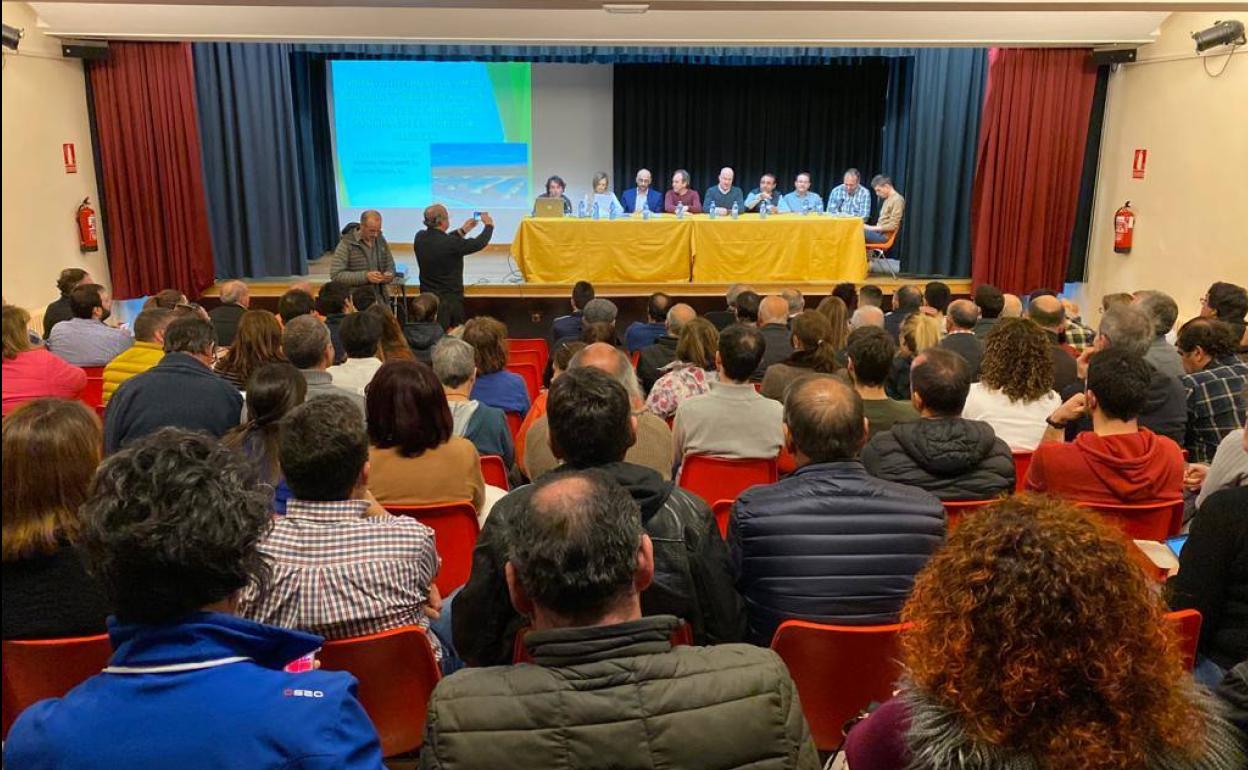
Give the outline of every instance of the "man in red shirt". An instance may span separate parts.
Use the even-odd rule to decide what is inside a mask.
[[[1147,362],[1139,355],[1114,347],[1096,353],[1089,360],[1086,392],[1072,396],[1047,419],[1049,428],[1033,456],[1026,481],[1028,491],[1043,492],[1073,501],[1116,504],[1144,503],[1181,498],[1184,467],[1182,451],[1175,442],[1138,425],[1137,418],[1147,403],[1152,372]],[[1086,413],[1091,417],[1093,430],[1079,433],[1073,442],[1062,443],[1066,423]]]

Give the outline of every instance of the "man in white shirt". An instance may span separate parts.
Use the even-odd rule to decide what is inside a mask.
[[[347,314],[343,319],[340,328],[340,335],[347,358],[342,364],[332,366],[327,370],[335,386],[364,395],[366,387],[383,363],[378,357],[380,342],[383,332],[383,323],[380,317],[371,313],[357,313]]]

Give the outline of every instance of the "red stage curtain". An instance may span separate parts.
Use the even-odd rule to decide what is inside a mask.
[[[1059,291],[1064,282],[1077,204],[1096,74],[1087,49],[992,49],[990,57],[971,210],[972,246],[972,273],[975,284],[990,283],[1006,291],[1020,293],[1045,286]]]
[[[107,59],[89,64],[106,219],[108,255],[115,297],[132,298],[175,287],[194,299],[214,281],[214,267],[200,152],[191,46],[187,43],[112,42]]]

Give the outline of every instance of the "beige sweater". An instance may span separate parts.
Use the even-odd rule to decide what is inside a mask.
[[[674,461],[672,433],[666,422],[652,413],[647,411],[639,414],[636,441],[626,454],[624,461],[656,470],[664,480],[671,480]],[[562,464],[555,458],[549,446],[549,428],[547,416],[542,416],[530,428],[526,436],[524,464],[529,478],[535,481],[546,473]]]
[[[484,482],[476,449],[470,441],[460,437],[453,437],[445,443],[416,457],[402,457],[396,448],[381,449],[369,447],[370,472],[368,482],[369,489],[380,503],[416,505],[468,500],[480,511],[484,503]]]
[[[899,228],[903,216],[905,205],[905,200],[899,193],[895,193],[884,200],[876,224],[882,232],[892,232]]]

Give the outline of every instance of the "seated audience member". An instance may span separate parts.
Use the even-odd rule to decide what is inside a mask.
[[[1181,327],[1176,346],[1187,374],[1179,379],[1186,391],[1187,419],[1185,446],[1192,462],[1206,463],[1210,461],[1222,439],[1232,431],[1245,426],[1245,391],[1248,384],[1248,365],[1236,358],[1233,329],[1221,321],[1201,317],[1190,320]]]
[[[307,382],[307,399],[311,400],[322,396],[341,395],[356,404],[362,416],[364,409],[364,396],[355,390],[337,386],[328,370],[331,365],[334,353],[329,331],[321,320],[311,315],[296,317],[285,326],[282,336],[282,350],[287,360],[299,370]]]
[[[442,603],[433,584],[439,565],[432,529],[413,518],[389,515],[370,499],[369,436],[353,404],[340,396],[328,396],[300,404],[283,419],[279,437],[280,466],[292,493],[285,513],[259,543],[260,554],[271,564],[272,574],[267,586],[253,581],[239,600],[239,614],[260,622],[316,634],[330,640],[361,636],[409,625],[428,627],[427,607],[436,610]],[[440,657],[442,649],[435,634],[429,637]],[[421,366],[397,361],[389,366]]]
[[[582,329],[579,334],[583,341],[584,330],[589,328],[596,324],[606,324],[612,327],[613,335],[618,314],[618,307],[610,299],[595,297],[586,304],[582,321]],[[613,344],[617,344],[619,340],[613,340]]]
[[[636,422],[628,391],[613,377],[592,367],[572,367],[552,383],[548,404],[549,442],[554,453],[564,464],[556,473],[597,469],[625,489],[641,508],[641,527],[654,543],[655,581],[640,595],[643,616],[674,615],[690,624],[695,643],[704,645],[740,641],[744,629],[741,600],[733,588],[726,549],[708,506],[697,497],[662,480],[655,471],[629,463],[624,455],[635,439]],[[457,651],[469,665],[497,665],[511,663],[515,633],[529,622],[511,606],[504,570],[513,547],[513,522],[523,511],[535,489],[531,484],[511,492],[495,505],[475,545],[471,578],[453,601],[452,620]]]
[[[1101,309],[1102,313],[1109,311],[1113,307],[1131,305],[1135,298],[1130,294],[1125,292],[1116,292],[1103,295],[1101,301]]]
[[[885,243],[899,228],[904,214],[905,200],[895,189],[890,177],[883,175],[877,175],[870,180],[873,190],[882,202],[877,217],[875,225],[864,225],[864,234],[867,243]]]
[[[617,338],[616,329],[614,323],[601,322],[587,323],[580,336],[579,340],[587,345],[598,343],[603,343],[616,346]]]
[[[1197,665],[1194,673],[1198,681],[1212,688],[1239,662],[1248,660],[1248,515],[1248,486],[1220,490],[1206,498],[1192,522],[1188,539],[1179,556],[1179,573],[1168,581],[1167,587],[1171,609],[1178,610],[1192,608],[1200,611],[1202,619]]]
[[[971,384],[969,365],[962,357],[951,351],[933,347],[915,357],[911,375],[912,403],[922,419],[895,424],[890,430],[873,434],[862,451],[862,462],[871,476],[927,490],[944,500],[983,500],[1012,492],[1015,486],[1015,472],[1011,450],[986,422],[964,419],[961,415]]]
[[[676,212],[678,206],[683,206],[688,214],[699,214],[703,212],[701,200],[697,191],[690,188],[691,178],[688,171],[679,169],[672,174],[671,187],[664,197],[664,210],[667,214]]]
[[[223,283],[220,288],[220,305],[209,312],[210,319],[214,326],[219,345],[226,348],[233,345],[237,328],[242,316],[248,309],[250,302],[249,288],[245,282],[238,280],[231,280]]]
[[[792,320],[791,345],[794,352],[786,359],[767,368],[760,390],[761,395],[782,403],[788,387],[796,380],[809,375],[832,375],[842,369],[837,356],[837,349],[833,340],[835,336],[827,317],[816,311],[804,311]],[[845,336],[842,328],[842,343]]]
[[[1080,502],[1138,504],[1181,498],[1185,464],[1178,444],[1139,425],[1138,418],[1147,402],[1153,369],[1140,355],[1115,347],[1092,354],[1088,364],[1087,392],[1075,395],[1045,420],[1050,426],[1044,441],[1034,451],[1026,479],[1026,489]],[[1071,443],[1063,442],[1066,423],[1085,411],[1091,416],[1092,430],[1079,433]]]
[[[132,377],[142,373],[157,365],[164,356],[163,342],[167,328],[179,316],[177,311],[155,307],[142,311],[133,323],[135,341],[133,345],[114,358],[103,369],[103,402],[107,404],[120,385]]]
[[[555,347],[549,358],[547,370],[549,374],[544,383],[545,386],[531,405],[515,435],[515,453],[516,461],[522,471],[528,476],[524,463],[526,452],[526,439],[529,429],[546,414],[546,403],[550,383],[567,370],[574,355],[586,347],[585,343],[577,342],[561,343]]]
[[[899,349],[891,365],[889,375],[885,382],[885,392],[892,399],[903,401],[910,400],[910,367],[917,355],[938,345],[940,341],[940,332],[939,323],[935,317],[920,312],[916,312],[907,317],[899,331]]]
[[[393,312],[385,305],[379,302],[371,306],[367,312],[374,315],[382,321],[382,334],[380,344],[380,351],[378,356],[383,362],[399,360],[416,360],[416,356],[407,341],[402,326]]]
[[[367,426],[370,443],[368,488],[379,503],[386,504],[416,505],[468,500],[480,512],[484,512],[484,485],[478,453],[472,442],[454,434],[452,415],[441,384],[430,367],[420,362],[389,362],[380,369],[367,390]]]
[[[114,651],[108,667],[61,698],[43,701],[23,711],[7,737],[4,762],[11,767],[77,769],[108,767],[147,769],[175,767],[250,768],[298,765],[304,767],[381,768],[381,750],[375,730],[355,695],[356,679],[343,672],[286,673],[283,666],[321,647],[322,638],[248,621],[233,615],[239,591],[268,572],[257,544],[272,524],[266,493],[258,488],[251,462],[209,438],[169,428],[146,438],[103,463],[82,512],[77,540],[85,564],[115,608],[109,629]]]
[[[766,346],[761,330],[738,325],[728,328],[720,335],[715,361],[719,379],[711,384],[709,393],[683,401],[676,411],[672,430],[676,462],[681,463],[686,455],[695,454],[747,459],[777,457],[784,442],[782,427],[782,405],[759,394],[749,380],[763,356]]]
[[[498,455],[509,469],[514,464],[515,454],[504,411],[471,399],[470,394],[476,380],[475,352],[471,345],[459,339],[447,337],[434,346],[432,357],[432,368],[444,391],[452,419],[452,435],[470,441],[481,456]],[[538,398],[544,402],[544,394]]]
[[[975,289],[974,296],[974,303],[979,311],[979,317],[974,328],[974,332],[977,337],[983,340],[999,321],[1005,304],[1005,297],[1001,290],[989,284],[982,284]]]
[[[307,384],[301,373],[291,364],[284,362],[261,364],[245,384],[247,396],[243,423],[231,429],[221,440],[224,445],[238,449],[254,463],[259,470],[260,480],[274,490],[273,512],[284,515],[291,493],[281,472],[279,452],[279,437],[280,421],[296,407],[305,402],[307,391]]]
[[[655,471],[665,481],[671,480],[674,461],[672,432],[666,421],[646,409],[635,373],[627,356],[615,347],[601,342],[586,347],[572,357],[569,363],[570,369],[587,367],[599,369],[615,379],[624,387],[636,418],[635,437],[624,459],[629,463]],[[534,480],[558,467],[560,462],[551,445],[549,418],[539,418],[532,426],[526,437],[524,464],[530,478]]]
[[[1033,451],[1046,431],[1046,420],[1063,402],[1053,388],[1053,365],[1047,336],[1035,323],[1027,319],[1004,318],[999,321],[985,339],[980,381],[972,384],[963,413],[964,418],[988,422],[999,437],[1006,441],[1013,451]]]
[[[638,170],[635,176],[635,187],[624,191],[621,197],[621,202],[625,212],[631,214],[640,213],[643,209],[653,213],[661,212],[663,208],[663,194],[652,187],[652,173],[647,169],[642,168]],[[565,213],[571,214],[570,201],[566,207]]]
[[[1210,495],[1223,489],[1248,486],[1248,442],[1244,439],[1248,432],[1244,429],[1238,429],[1227,434],[1218,447],[1210,464],[1196,463],[1187,464],[1185,474],[1185,488],[1197,492],[1195,503],[1197,510]]]
[[[708,188],[702,200],[704,208],[708,212],[714,209],[715,213],[722,216],[730,213],[735,205],[739,214],[744,208],[744,196],[741,188],[734,185],[735,171],[729,167],[722,167],[718,176],[717,185]]]
[[[282,349],[283,328],[276,317],[266,311],[256,309],[245,311],[238,322],[233,346],[216,363],[215,370],[217,374],[241,390],[245,387],[252,374],[260,367],[268,363],[283,362],[287,359]]]
[[[793,191],[782,196],[778,206],[779,212],[818,213],[822,211],[824,207],[823,200],[819,194],[810,190],[812,182],[810,174],[806,172],[801,172],[795,176]]]
[[[444,337],[444,331],[437,320],[439,301],[437,295],[430,293],[422,293],[413,298],[410,304],[409,321],[402,325],[404,337],[417,359],[427,363],[431,362],[432,348]]]
[[[849,323],[849,327],[851,332],[855,329],[866,327],[876,327],[882,329],[884,328],[884,323],[885,315],[881,308],[869,305],[863,305],[856,309],[851,316]]]
[[[364,395],[366,387],[383,363],[378,357],[383,326],[383,320],[374,314],[357,312],[347,315],[342,321],[339,333],[346,359],[340,364],[331,367],[327,370],[336,386]]]
[[[346,354],[342,344],[340,331],[342,322],[348,314],[356,311],[351,304],[351,286],[337,281],[331,281],[322,285],[316,298],[316,311],[322,318],[330,333],[334,348],[334,365],[340,364],[346,360]]]
[[[58,299],[49,304],[46,308],[43,318],[43,338],[47,340],[53,327],[57,323],[74,317],[70,302],[70,292],[79,285],[94,283],[90,275],[84,270],[80,268],[65,268],[60,272],[56,285],[59,295]]]
[[[859,296],[856,284],[850,281],[838,283],[833,289],[831,295],[840,298],[845,305],[847,314],[852,315],[853,311],[857,309]]]
[[[843,352],[847,337],[850,331],[849,318],[850,314],[844,300],[837,296],[830,296],[823,299],[817,307],[816,311],[827,319],[830,329],[830,336],[827,341],[840,356]]]
[[[56,324],[46,339],[46,348],[67,362],[79,367],[102,367],[115,357],[129,348],[135,342],[129,331],[104,324],[111,314],[112,299],[108,290],[98,284],[81,284],[70,291],[70,309],[73,317]]]
[[[647,303],[646,322],[635,322],[628,327],[625,333],[625,343],[629,354],[638,353],[643,349],[655,343],[667,330],[665,322],[671,304],[671,298],[665,293],[659,292],[650,295]]]
[[[792,333],[789,328],[788,307],[787,302],[779,295],[771,295],[762,300],[759,306],[758,327],[765,343],[762,360],[749,379],[761,383],[768,367],[786,360],[792,355],[794,350],[791,339]]]
[[[378,304],[379,298],[377,292],[372,284],[354,287],[351,291],[351,303],[357,312],[364,312],[374,305]]]
[[[1239,353],[1243,353],[1248,346],[1248,330],[1246,330],[1246,316],[1248,316],[1248,289],[1234,284],[1223,282],[1214,282],[1202,299],[1201,317],[1214,318],[1231,326],[1232,335]]]
[[[316,304],[309,290],[297,288],[292,288],[279,297],[277,316],[283,326],[297,317],[314,313]]]
[[[753,292],[753,288],[745,284],[732,284],[726,294],[726,310],[709,311],[704,317],[716,326],[717,330],[721,332],[730,325],[737,322],[736,308],[738,299],[744,292]]]
[[[1074,350],[1076,355],[1080,355],[1093,344],[1096,332],[1082,322],[1079,304],[1070,298],[1061,298],[1067,319],[1067,323],[1064,334],[1067,342]]]
[[[1050,355],[1053,363],[1054,381],[1054,389],[1060,393],[1078,381],[1079,377],[1075,359],[1063,346],[1062,340],[1066,323],[1064,307],[1056,296],[1043,295],[1031,300],[1028,307],[1028,317],[1043,329],[1049,340]]]
[[[80,527],[80,510],[100,460],[101,430],[98,418],[82,402],[44,397],[24,404],[3,419],[3,629],[0,635],[4,640],[79,637],[103,633],[110,606],[97,582],[88,575],[74,546]]]
[[[0,383],[2,390],[2,412],[5,416],[22,404],[35,399],[49,397],[75,399],[87,384],[87,375],[81,368],[68,363],[40,346],[32,345],[28,327],[30,316],[23,308],[4,304],[2,321],[3,347],[2,372]]]
[[[791,618],[824,623],[865,625],[895,622],[919,568],[944,541],[945,515],[939,500],[928,492],[870,476],[857,458],[867,434],[861,398],[847,384],[831,378],[809,378],[795,383],[787,395],[784,410],[785,442],[796,460],[797,471],[775,484],[754,486],[742,493],[734,505],[728,535],[739,590],[745,599],[748,619],[747,640],[767,646],[780,623]]]
[[[1232,668],[1217,689],[1216,695],[1226,708],[1226,719],[1239,730],[1244,739],[1248,741],[1248,658]]]
[[[895,309],[885,315],[884,327],[894,339],[900,342],[900,332],[902,324],[911,316],[920,312],[923,299],[923,295],[917,287],[912,285],[903,285],[897,291],[894,298]]]
[[[555,343],[562,339],[579,337],[583,327],[583,310],[587,303],[595,298],[595,291],[593,285],[587,281],[578,281],[573,287],[571,298],[572,313],[553,319],[551,330],[551,342]]]
[[[189,301],[184,293],[176,289],[164,289],[148,297],[144,302],[141,309],[144,310],[158,308],[158,309],[173,310],[190,307]]]
[[[947,310],[945,335],[938,346],[959,354],[967,361],[971,382],[978,381],[983,354],[983,343],[974,331],[978,319],[979,309],[972,301],[961,299],[950,302]]]
[[[892,338],[882,327],[873,326],[856,328],[849,336],[847,343],[848,372],[854,384],[854,388],[862,402],[864,414],[868,422],[867,431],[868,436],[889,430],[895,423],[919,419],[919,415],[909,400],[900,401],[889,398],[885,390],[885,384],[898,348]],[[860,307],[858,313],[865,309]]]
[[[806,300],[799,290],[791,288],[781,289],[780,295],[787,303],[788,317],[790,320],[805,310]]]
[[[943,331],[945,318],[948,306],[952,300],[952,291],[948,284],[941,281],[930,281],[924,287],[923,295],[924,299],[923,312],[935,316]]]
[[[1167,336],[1173,328],[1178,316],[1178,307],[1174,299],[1164,292],[1152,290],[1136,292],[1133,306],[1143,312],[1151,321],[1154,334],[1145,358],[1159,372],[1177,379],[1186,373],[1176,347],[1167,340]]]
[[[1014,294],[1007,293],[1003,295],[1003,307],[1000,318],[1019,318],[1023,317],[1023,307],[1021,298]]]
[[[676,349],[676,357],[670,364],[659,370],[660,376],[646,399],[647,410],[664,419],[673,417],[679,405],[688,399],[709,392],[711,384],[718,378],[714,361],[719,339],[719,333],[712,324],[704,319],[694,318],[682,327]]]
[[[669,639],[681,620],[671,615],[643,616],[643,599],[655,583],[661,546],[644,531],[639,503],[604,472],[576,471],[552,475],[537,484],[511,517],[503,599],[532,621],[525,642],[536,664],[525,671],[496,668],[466,670],[439,683],[431,698],[429,728],[421,763],[438,768],[656,766],[679,768],[770,766],[816,770],[820,764],[788,669],[773,652],[743,645],[672,648]],[[740,720],[740,705],[752,703],[749,719]],[[512,714],[524,714],[524,729],[516,729]],[[520,674],[530,683],[522,688],[514,687]],[[696,737],[715,736],[713,746]]]
[[[215,354],[214,330],[211,323],[194,314],[177,319],[167,327],[164,340],[165,355],[156,366],[127,380],[114,393],[105,412],[104,447],[106,455],[113,453],[139,438],[165,427],[174,427],[203,432],[218,438],[239,423],[244,401],[237,389],[214,374],[211,368]]]
[[[997,768],[1079,767],[1084,770],[1118,770],[1122,768],[1230,768],[1244,765],[1245,752],[1212,699],[1195,687],[1180,661],[1177,641],[1164,616],[1166,607],[1116,532],[1070,504],[1042,497],[1011,497],[976,515],[967,517],[919,576],[901,618],[912,625],[901,634],[901,659],[907,674],[898,693],[849,732],[845,753],[852,770],[903,770],[908,767],[957,768],[962,767]],[[1037,597],[1062,597],[1052,601],[1037,601]]]
[[[882,289],[878,286],[871,284],[865,284],[858,290],[858,300],[857,307],[870,306],[884,309],[884,297]]]
[[[762,297],[751,290],[746,290],[739,295],[735,306],[736,323],[748,326],[758,326]]]
[[[529,396],[524,379],[519,375],[505,369],[507,361],[507,326],[488,315],[469,319],[464,325],[462,339],[474,348],[477,378],[470,397],[487,405],[523,416],[530,407]]]
[[[667,312],[665,319],[665,332],[651,344],[641,349],[636,368],[644,393],[650,393],[656,382],[663,374],[662,369],[677,359],[677,348],[679,338],[685,325],[697,317],[692,307],[682,302],[672,306]]]

